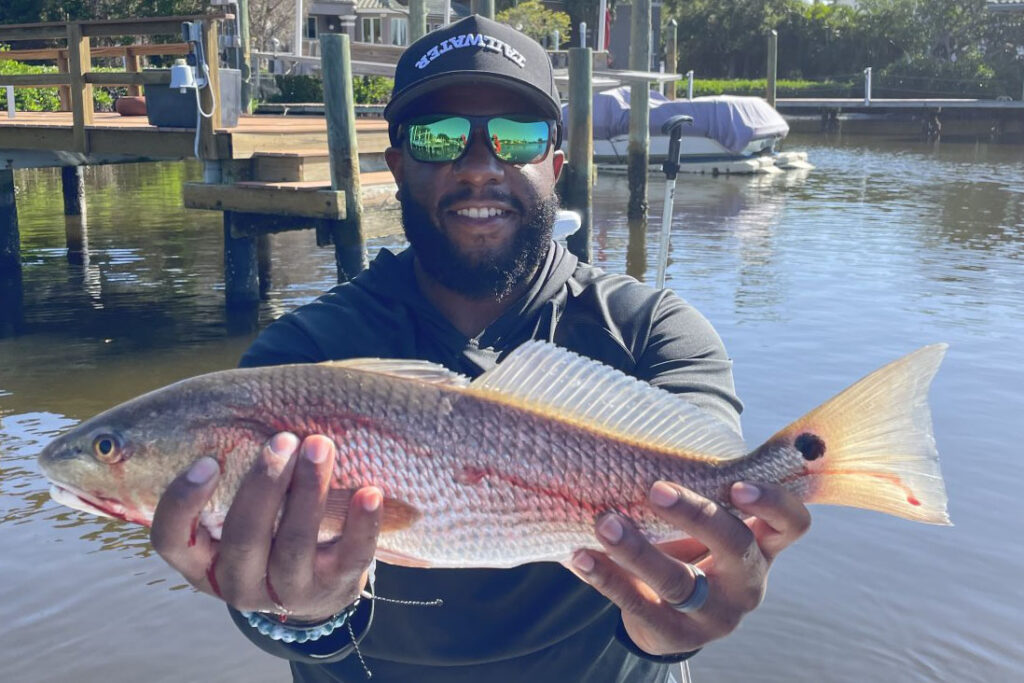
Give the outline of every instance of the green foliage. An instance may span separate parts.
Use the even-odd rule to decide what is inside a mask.
[[[569,40],[570,19],[569,15],[563,12],[549,10],[542,5],[539,0],[528,0],[500,12],[495,17],[497,21],[510,25],[543,45],[548,45],[552,35],[557,30],[560,36],[560,46]]]
[[[17,111],[61,111],[58,87],[42,88],[15,87],[15,106]],[[57,66],[36,66],[10,60],[0,60],[0,75],[57,73]],[[94,106],[97,111],[112,111],[114,99],[126,93],[127,87],[98,87],[93,89],[94,95]],[[6,87],[0,90],[0,108],[6,109],[7,105]],[[97,67],[93,71],[105,72],[120,71],[120,69]]]
[[[319,76],[301,75],[275,75],[274,79],[279,93],[268,98],[271,102],[294,103],[319,103],[324,101],[322,82]],[[393,85],[393,79],[377,76],[355,76],[353,80],[353,94],[356,104],[379,104],[388,102]]]
[[[850,97],[862,94],[862,84],[851,81],[826,80],[822,81],[796,80],[777,80],[776,85],[776,93],[778,97]],[[694,79],[694,96],[732,95],[765,97],[767,85],[766,79]],[[676,81],[678,98],[686,95],[687,80]]]

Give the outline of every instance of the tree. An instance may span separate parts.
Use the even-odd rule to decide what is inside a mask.
[[[569,41],[570,18],[568,14],[547,9],[537,0],[528,0],[502,11],[495,16],[497,21],[508,24],[542,44],[547,44],[553,34],[557,30],[560,36],[560,44]]]

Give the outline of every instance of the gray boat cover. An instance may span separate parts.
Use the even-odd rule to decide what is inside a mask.
[[[650,95],[650,132],[652,136],[660,136],[662,123],[673,116],[681,114],[693,116],[693,125],[683,127],[683,137],[710,137],[734,153],[739,153],[754,139],[788,135],[789,125],[766,101],[758,97],[730,96],[699,97],[692,100],[670,100],[654,90]],[[629,133],[630,88],[625,86],[595,94],[593,100],[593,133],[595,139],[608,139]],[[563,109],[563,120],[568,121],[568,104]]]

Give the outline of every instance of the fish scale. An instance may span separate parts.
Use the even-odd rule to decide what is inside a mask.
[[[873,373],[749,452],[738,435],[687,401],[546,342],[528,342],[474,381],[424,361],[368,359],[223,371],[186,380],[129,401],[79,425],[50,444],[39,457],[58,500],[78,508],[147,524],[168,483],[201,455],[216,454],[224,472],[201,521],[215,537],[243,479],[273,433],[326,434],[339,449],[319,540],[328,542],[342,532],[349,496],[361,486],[377,485],[385,495],[378,557],[408,566],[507,567],[534,561],[567,561],[577,548],[600,547],[592,531],[597,518],[613,509],[629,516],[649,539],[656,542],[683,537],[647,506],[649,488],[659,480],[674,481],[728,507],[729,486],[736,481],[779,482],[802,500],[865,507],[924,522],[947,523],[945,491],[938,468],[926,398],[945,346],[926,347]]]

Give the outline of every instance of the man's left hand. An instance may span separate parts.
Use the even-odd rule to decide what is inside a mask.
[[[804,504],[778,485],[735,483],[730,490],[733,505],[750,517],[743,522],[720,505],[676,484],[658,481],[649,493],[650,507],[665,520],[688,534],[688,539],[653,546],[628,520],[611,512],[597,522],[597,535],[607,552],[580,550],[573,557],[571,569],[620,608],[626,632],[638,647],[653,655],[669,655],[692,651],[735,630],[742,617],[760,604],[765,592],[769,566],[778,553],[798,539],[810,526],[810,515]],[[710,590],[706,602],[696,611],[684,613],[673,607],[691,598],[696,582],[693,565],[705,572]]]

